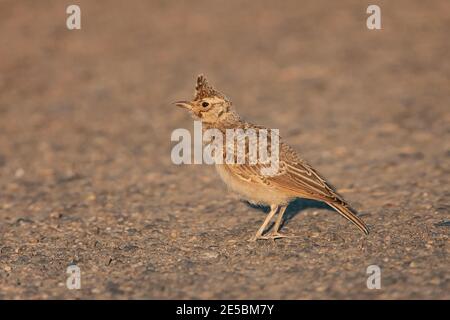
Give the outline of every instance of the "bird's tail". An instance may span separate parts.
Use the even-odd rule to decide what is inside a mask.
[[[353,210],[349,208],[342,204],[336,203],[329,203],[327,204],[336,210],[336,211],[344,217],[351,222],[363,232],[367,235],[369,234],[369,230],[366,224],[357,216]]]

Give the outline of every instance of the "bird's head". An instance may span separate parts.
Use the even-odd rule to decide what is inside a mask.
[[[217,91],[211,86],[208,83],[206,79],[203,75],[198,75],[197,82],[195,89],[195,95],[193,100],[189,101],[178,101],[174,103],[178,106],[184,108],[190,111],[195,118],[200,120],[206,124],[213,125],[219,123],[228,117],[231,113],[235,114],[231,109],[232,103],[221,93]]]

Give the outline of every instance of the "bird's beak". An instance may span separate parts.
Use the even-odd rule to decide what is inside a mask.
[[[192,104],[190,102],[186,101],[178,101],[173,103],[179,107],[185,108],[190,110],[191,108],[192,110]]]

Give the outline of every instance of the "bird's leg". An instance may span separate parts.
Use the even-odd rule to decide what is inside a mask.
[[[267,216],[266,217],[263,223],[258,230],[255,235],[255,236],[250,239],[251,241],[255,241],[259,239],[267,239],[264,237],[262,237],[262,235],[264,231],[268,224],[271,220],[278,210],[279,207],[275,205],[271,205],[271,209]]]
[[[288,237],[288,236],[278,233],[283,219],[283,216],[286,210],[287,206],[281,206],[274,226],[272,232],[266,237],[269,238],[270,238],[274,240],[278,238],[281,238]]]

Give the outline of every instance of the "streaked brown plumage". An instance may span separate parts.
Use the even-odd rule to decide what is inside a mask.
[[[293,149],[279,138],[279,168],[278,173],[272,176],[262,175],[260,169],[265,165],[257,164],[252,165],[248,163],[242,164],[216,164],[217,171],[222,179],[232,191],[236,192],[243,198],[253,203],[270,205],[271,210],[253,239],[273,239],[283,237],[279,232],[284,212],[288,204],[296,198],[306,198],[325,202],[343,216],[354,224],[364,233],[369,234],[368,228],[348,204],[322,176],[307,163],[299,157]],[[205,129],[213,128],[224,132],[228,129],[264,129],[264,127],[254,125],[242,120],[234,110],[231,102],[221,93],[217,91],[209,85],[205,77],[198,76],[194,101],[180,101],[175,104],[191,111],[195,118],[201,120]],[[278,211],[278,216],[271,234],[267,236],[263,236],[266,227]],[[245,140],[245,153],[249,150],[248,141]],[[224,147],[224,158],[226,155],[226,147]],[[272,140],[269,139],[269,147]]]

